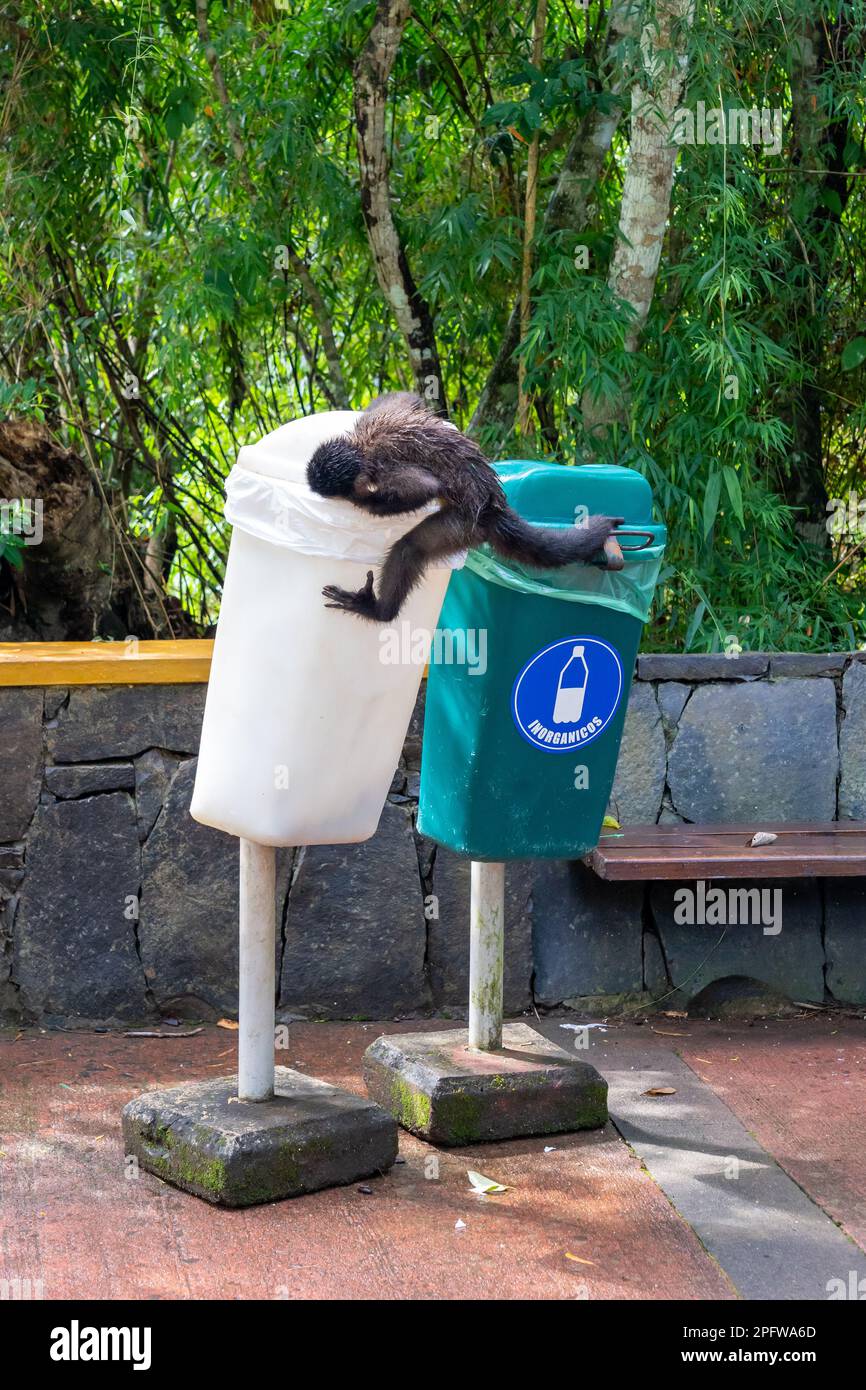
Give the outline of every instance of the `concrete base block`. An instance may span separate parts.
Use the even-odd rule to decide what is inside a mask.
[[[123,1112],[125,1155],[134,1155],[143,1168],[182,1189],[217,1205],[240,1207],[291,1197],[337,1185],[344,1185],[390,1169],[397,1155],[397,1128],[390,1115],[371,1102],[291,1069],[276,1067],[275,1098],[265,1102],[238,1102],[236,1077],[232,1076],[147,1092],[128,1103]]]
[[[600,1127],[607,1121],[607,1084],[593,1067],[571,1055],[521,1022],[504,1025],[502,1048],[492,1052],[470,1051],[467,1029],[380,1037],[366,1050],[363,1076],[370,1096],[393,1115],[400,1125],[432,1143],[447,1146]]]

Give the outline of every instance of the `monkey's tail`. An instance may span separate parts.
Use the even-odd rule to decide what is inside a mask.
[[[540,568],[552,568],[590,559],[602,550],[605,540],[624,519],[598,515],[589,517],[585,526],[559,529],[528,523],[510,508],[497,512],[488,528],[486,539],[496,551],[506,557]]]

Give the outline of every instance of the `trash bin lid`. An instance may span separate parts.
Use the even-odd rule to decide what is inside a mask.
[[[351,432],[362,412],[332,410],[292,420],[253,444],[242,447],[226,482],[225,516],[232,526],[260,540],[310,555],[332,557],[361,564],[381,565],[392,545],[428,515],[440,508],[436,500],[415,511],[381,517],[365,511],[345,498],[325,498],[309,488],[306,475],[307,466],[318,445]],[[460,569],[465,561],[465,551],[437,559],[431,568]]]
[[[534,524],[565,528],[575,526],[586,513],[624,516],[625,525],[647,533],[640,549],[623,549],[624,569],[615,572],[602,565],[578,563],[555,569],[541,569],[501,557],[486,544],[471,550],[467,559],[467,568],[489,583],[541,598],[598,605],[629,614],[642,623],[648,620],[665,547],[666,527],[652,521],[652,492],[646,479],[634,470],[616,465],[582,465],[573,467],[520,460],[494,464],[509,503],[522,516]]]
[[[505,487],[509,503],[525,519],[537,524],[574,525],[576,506],[585,507],[589,513],[623,516],[627,524],[651,523],[652,519],[652,491],[646,478],[632,468],[615,465],[583,464],[572,466],[523,460],[506,460],[495,465],[496,472]]]
[[[279,427],[254,444],[242,446],[238,453],[237,466],[251,472],[289,481],[305,483],[307,465],[317,447],[324,442],[350,432],[363,412],[351,411],[328,411],[297,418]]]

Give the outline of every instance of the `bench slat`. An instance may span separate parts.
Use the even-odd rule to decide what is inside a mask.
[[[604,829],[601,833],[601,841],[613,841],[619,836],[627,836],[631,844],[663,845],[672,842],[678,844],[685,843],[688,837],[711,838],[717,842],[740,839],[745,844],[758,831],[772,832],[781,838],[798,838],[804,835],[828,837],[834,839],[847,834],[862,836],[866,831],[866,822],[850,821],[834,823],[755,823],[727,824],[723,826],[688,824],[673,824],[626,826],[620,831]]]
[[[827,824],[775,825],[761,824],[713,826],[682,826],[678,825],[625,827],[622,831],[604,831],[596,848],[584,859],[601,878],[609,880],[687,880],[720,878],[737,879],[866,876],[866,821]],[[771,831],[779,837],[772,844],[754,848],[747,843],[757,831]]]

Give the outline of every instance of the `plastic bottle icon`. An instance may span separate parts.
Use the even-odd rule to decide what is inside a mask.
[[[573,648],[571,655],[560,673],[552,719],[554,724],[567,723],[577,723],[581,720],[588,679],[588,670],[584,655],[584,646],[578,645]]]

